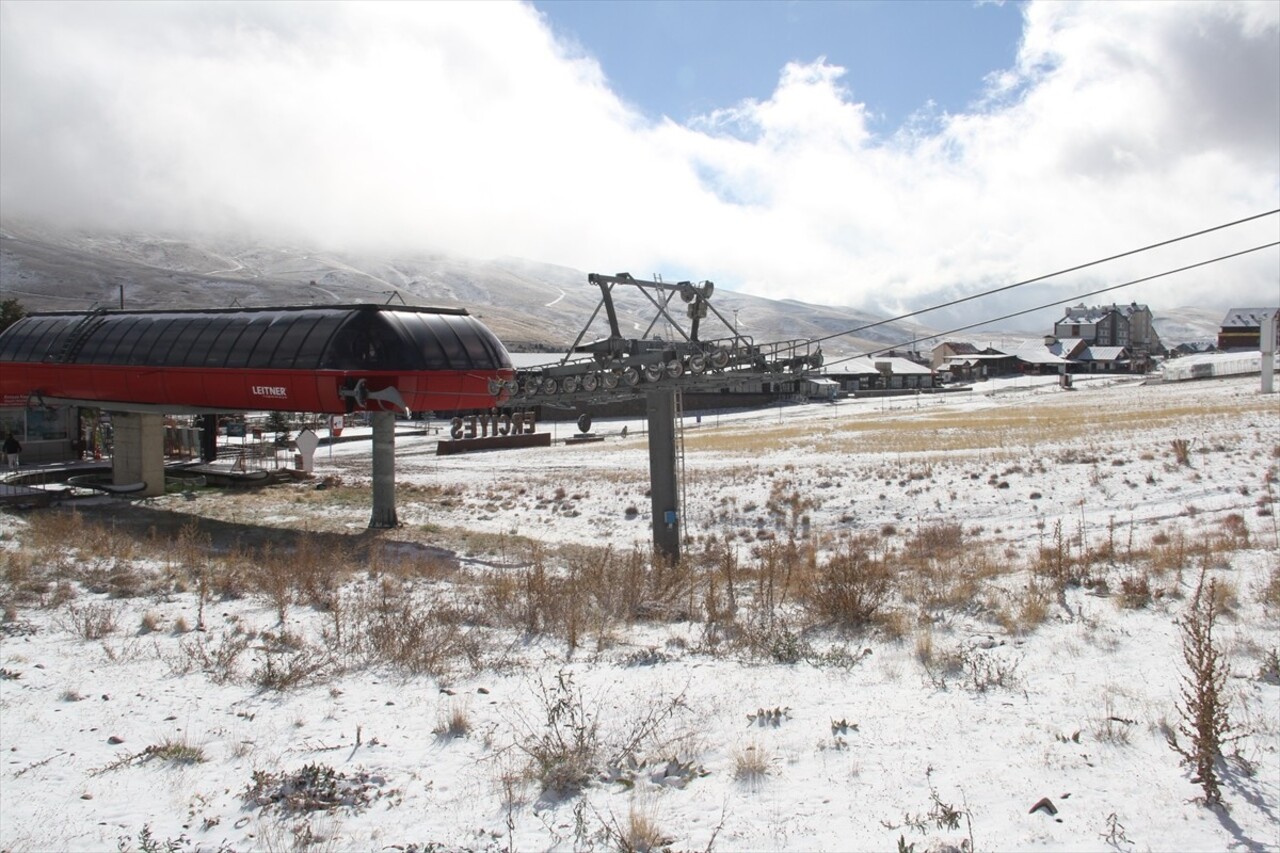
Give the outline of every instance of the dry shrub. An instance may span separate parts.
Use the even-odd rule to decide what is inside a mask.
[[[1233,727],[1228,714],[1229,698],[1225,693],[1230,673],[1229,665],[1215,641],[1214,632],[1221,611],[1216,579],[1208,579],[1202,570],[1187,612],[1178,624],[1182,639],[1181,650],[1186,670],[1183,674],[1178,709],[1182,720],[1175,731],[1166,731],[1167,743],[1183,758],[1183,763],[1193,766],[1207,805],[1221,804],[1218,764],[1223,760],[1223,746],[1232,740]],[[1185,746],[1178,739],[1179,733],[1189,741]]]
[[[1033,569],[1035,574],[1050,581],[1054,589],[1059,592],[1070,586],[1078,586],[1087,574],[1087,567],[1071,556],[1069,542],[1063,530],[1062,520],[1055,521],[1053,536],[1050,545],[1040,547]]]
[[[1158,576],[1171,572],[1181,571],[1189,566],[1191,551],[1185,533],[1180,529],[1176,529],[1172,536],[1161,532],[1153,536],[1150,561],[1152,572]]]
[[[952,559],[961,552],[965,545],[963,529],[959,523],[940,522],[922,527],[907,541],[905,547],[905,556],[913,562],[924,563],[929,561],[940,562]]]
[[[871,535],[845,541],[835,553],[819,562],[813,577],[806,603],[811,611],[821,618],[846,628],[858,629],[868,625],[893,592],[894,574],[883,558],[873,555],[874,539]]]
[[[252,675],[252,682],[264,690],[283,691],[321,680],[333,673],[335,661],[332,654],[325,650],[304,646],[297,649],[286,648],[278,651],[272,650],[265,653],[259,666]]]
[[[283,625],[286,620],[288,608],[293,599],[292,559],[290,555],[278,552],[269,542],[257,555],[251,578],[256,592],[264,596],[276,611],[279,623]]]
[[[67,624],[70,630],[85,640],[99,640],[115,632],[118,626],[118,610],[104,603],[88,603],[82,606],[69,605],[67,611]]]
[[[902,641],[913,633],[917,620],[913,612],[905,608],[897,607],[880,610],[876,616],[875,621],[884,637],[893,641]]]
[[[71,509],[54,508],[49,510],[31,514],[26,533],[23,538],[36,550],[45,554],[60,552],[79,543],[86,538],[84,534],[85,521],[78,511]]]
[[[1137,573],[1122,578],[1120,582],[1120,593],[1116,601],[1122,608],[1131,609],[1140,609],[1145,607],[1152,601],[1152,591],[1148,575],[1144,573]]]
[[[603,727],[598,701],[589,703],[568,672],[561,670],[552,681],[540,680],[535,687],[537,720],[517,716],[518,730],[514,746],[527,757],[526,775],[538,782],[545,797],[557,798],[574,795],[599,775],[633,785],[646,763],[646,754],[667,755],[676,741],[667,735],[667,728],[677,714],[687,709],[683,693],[650,701],[638,707],[632,715],[608,728]],[[697,775],[691,764],[684,764],[683,769]]]
[[[720,607],[708,588],[713,572],[690,558],[672,564],[637,548],[620,554],[610,548],[570,546],[558,555],[562,565],[552,565],[551,556],[537,547],[531,550],[529,564],[518,570],[505,569],[485,574],[479,581],[480,608],[489,624],[520,629],[530,636],[545,635],[563,639],[573,650],[590,631],[600,640],[611,633],[614,626],[638,622],[700,619],[710,594],[713,607]]]
[[[557,797],[575,794],[588,783],[599,767],[602,747],[598,712],[586,707],[581,691],[574,683],[570,674],[561,670],[553,684],[540,683],[537,688],[540,709],[546,721],[539,729],[525,722],[525,730],[515,743],[529,760],[528,774],[538,781],[544,793]]]
[[[94,558],[81,561],[77,573],[78,580],[86,590],[92,593],[106,595],[112,598],[130,598],[139,596],[147,589],[147,581],[131,561],[108,558]]]
[[[1280,609],[1280,561],[1272,565],[1266,580],[1259,589],[1259,599],[1264,606],[1270,609]]]
[[[1190,467],[1191,462],[1190,455],[1192,442],[1186,439],[1180,438],[1171,440],[1171,448],[1177,465]]]
[[[933,631],[931,624],[925,623],[920,626],[915,635],[914,642],[914,655],[918,662],[927,667],[933,664],[935,651]]]
[[[1247,524],[1243,516],[1238,513],[1232,513],[1223,518],[1221,523],[1222,533],[1226,541],[1226,546],[1232,550],[1248,548],[1250,543],[1250,538]]]
[[[999,622],[1008,633],[1015,635],[1028,634],[1043,623],[1048,616],[1052,600],[1051,590],[1032,579],[1024,588],[1021,595],[1014,600],[1011,607],[1002,609],[998,615]]]
[[[765,540],[751,550],[753,561],[743,573],[744,577],[754,580],[755,591],[754,602],[756,620],[766,626],[771,625],[778,619],[780,610],[795,598],[800,591],[799,587],[814,567],[814,555],[791,536],[784,540],[774,539]]]
[[[384,576],[373,589],[363,589],[342,600],[340,607],[344,628],[332,637],[336,645],[332,650],[335,654],[357,658],[370,665],[389,665],[409,675],[425,674],[440,677],[450,675],[463,665],[473,668],[480,666],[482,645],[477,638],[478,629],[466,627],[457,609],[448,602],[414,595],[404,582]]]
[[[224,633],[216,644],[204,634],[198,634],[180,641],[179,647],[182,658],[176,663],[171,663],[169,667],[177,673],[184,673],[194,668],[203,672],[216,684],[236,683],[240,680],[239,663],[240,657],[249,647],[251,639],[248,635]],[[175,626],[175,633],[185,628],[185,620],[179,619]]]
[[[33,553],[25,549],[20,551],[0,550],[0,597],[6,606],[13,605],[41,604],[52,585]]]
[[[611,832],[620,849],[626,853],[650,853],[667,849],[674,839],[666,835],[659,826],[653,813],[652,807],[637,807],[637,803],[631,802],[625,832]]]

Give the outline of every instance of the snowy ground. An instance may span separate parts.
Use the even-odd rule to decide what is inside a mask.
[[[1280,849],[1280,675],[1267,669],[1280,647],[1280,395],[1259,396],[1257,377],[1164,385],[1084,379],[1071,392],[1026,378],[955,394],[793,406],[685,420],[686,554],[736,554],[735,612],[714,561],[688,585],[688,602],[669,601],[641,618],[617,619],[577,602],[587,621],[559,623],[560,604],[534,601],[546,572],[600,597],[627,591],[585,580],[605,545],[618,561],[650,541],[646,443],[641,421],[596,422],[600,443],[436,457],[434,436],[397,438],[399,530],[370,535],[367,442],[320,449],[315,481],[243,493],[208,490],[132,504],[85,501],[78,521],[55,526],[50,511],[0,515],[5,615],[0,641],[0,849],[525,850],[615,849],[738,850],[1165,850]],[[1233,671],[1227,689],[1231,719],[1242,736],[1221,768],[1225,809],[1209,809],[1164,733],[1179,725],[1180,629],[1202,566],[1217,581],[1225,611],[1214,634]],[[844,628],[819,614],[804,583],[762,567],[793,541],[818,564],[854,539],[897,568],[890,597],[867,626]],[[272,592],[270,572],[247,568],[242,590],[201,591],[200,583],[267,540],[308,579]],[[350,640],[360,618],[416,637],[398,663]],[[534,759],[566,744],[582,757],[586,783],[557,789]],[[950,529],[963,543],[920,556],[921,543]],[[1056,586],[1045,568],[1056,560],[1085,581]],[[351,556],[374,541],[393,544],[373,566]],[[412,601],[459,613],[418,623]],[[1172,445],[1185,440],[1189,464],[1178,464]],[[527,614],[524,629],[504,619],[508,610]],[[545,425],[563,440],[573,425]]]

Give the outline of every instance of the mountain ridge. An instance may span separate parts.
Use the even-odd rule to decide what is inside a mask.
[[[199,308],[379,302],[466,308],[489,326],[512,351],[563,351],[581,335],[584,341],[608,335],[597,287],[588,284],[587,273],[566,266],[513,257],[483,259],[429,252],[386,254],[340,252],[287,244],[270,246],[248,238],[75,232],[22,222],[0,221],[0,296],[16,296],[28,311],[81,310],[98,307]],[[825,352],[837,357],[890,348],[931,348],[933,340],[908,344],[921,337],[985,342],[996,338],[1034,340],[1042,336],[1034,331],[985,331],[952,336],[913,322],[893,321],[851,308],[810,304],[793,299],[772,300],[717,287],[711,305],[715,312],[702,322],[702,338],[711,339],[739,333],[761,343],[784,340],[821,340]],[[652,323],[659,311],[638,289],[615,287],[612,292],[623,336],[678,334],[666,322]],[[1214,339],[1217,331],[1216,311],[1183,307],[1156,315],[1156,327],[1168,347],[1186,340]],[[667,310],[683,323],[683,303],[675,299]],[[583,325],[594,315],[592,325],[584,334]]]

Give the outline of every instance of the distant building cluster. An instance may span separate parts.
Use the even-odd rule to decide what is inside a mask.
[[[1168,349],[1161,343],[1149,306],[1134,302],[1126,305],[1076,306],[1068,308],[1041,342],[1002,349],[960,341],[943,341],[927,355],[916,352],[894,352],[845,362],[827,373],[824,384],[807,389],[810,397],[829,397],[840,392],[865,394],[892,393],[972,382],[1000,376],[1038,374],[1146,374],[1161,359],[1211,352],[1255,351],[1260,347],[1261,329],[1267,318],[1280,325],[1280,308],[1233,308],[1226,314],[1216,341],[1189,342]]]

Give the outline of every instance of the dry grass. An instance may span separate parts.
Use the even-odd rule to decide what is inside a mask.
[[[1025,448],[1040,445],[1048,434],[1057,442],[1102,443],[1113,437],[1127,436],[1155,429],[1176,430],[1185,424],[1194,427],[1206,419],[1247,414],[1274,415],[1274,408],[1264,400],[1206,400],[1192,403],[1154,398],[1144,408],[1083,411],[1072,401],[1049,401],[1037,406],[1034,411],[922,412],[905,406],[891,413],[860,413],[858,417],[802,425],[758,423],[748,429],[728,428],[686,435],[686,447],[690,450],[760,456],[797,444],[822,455],[852,453],[884,454],[915,453],[981,454],[985,460],[1004,461],[1021,457]]]
[[[733,778],[746,786],[751,790],[756,790],[764,783],[771,771],[772,756],[768,748],[761,744],[753,741],[734,749],[732,754],[733,770]]]
[[[351,666],[385,665],[405,674],[451,674],[502,664],[510,653],[512,632],[562,643],[567,653],[604,651],[636,623],[689,622],[705,626],[688,647],[705,654],[741,654],[775,660],[816,660],[812,651],[831,639],[823,630],[876,630],[879,637],[914,641],[921,663],[940,665],[931,633],[917,626],[959,613],[1021,636],[1036,630],[1053,612],[1055,598],[1077,584],[1115,593],[1120,607],[1143,608],[1174,582],[1159,582],[1166,574],[1227,566],[1233,554],[1272,533],[1238,513],[1175,522],[1143,543],[1139,524],[1085,527],[1069,508],[1062,518],[1044,517],[1039,541],[1018,541],[944,517],[944,504],[961,488],[996,486],[1019,477],[1062,475],[1051,466],[1092,466],[1095,477],[1112,487],[1131,470],[1173,471],[1167,451],[1128,458],[1108,446],[1144,432],[1197,434],[1204,419],[1271,410],[1249,398],[1167,406],[1157,399],[1149,409],[1082,412],[1069,400],[1037,407],[960,413],[908,409],[806,424],[780,423],[690,431],[688,449],[749,455],[793,443],[817,452],[874,453],[876,460],[861,467],[741,464],[717,472],[716,488],[768,484],[768,498],[724,494],[715,512],[722,530],[688,543],[685,560],[670,566],[644,549],[543,545],[526,537],[439,527],[405,528],[392,537],[337,535],[367,511],[367,490],[342,485],[247,495],[235,504],[199,501],[202,512],[250,514],[284,504],[309,519],[300,531],[172,513],[171,526],[143,535],[114,519],[58,510],[33,514],[17,535],[23,547],[0,552],[0,603],[15,617],[21,606],[62,606],[85,591],[117,598],[195,592],[199,610],[173,619],[173,631],[182,633],[220,599],[260,596],[281,624],[296,621],[296,608],[321,613],[329,658],[321,665],[297,651],[275,650],[258,669],[246,673],[240,638],[203,636],[187,643],[187,666],[277,689]],[[536,475],[516,494],[453,485],[403,486],[402,503],[499,511],[522,502],[548,513],[589,502],[591,488],[566,486],[559,474]],[[852,510],[836,524],[823,523],[840,512],[823,506],[824,488],[850,475],[882,480],[935,503],[939,512],[875,524],[873,532],[850,536],[861,520]],[[70,608],[71,630],[84,637],[100,632],[90,617],[103,604]],[[497,558],[493,567],[461,567],[442,546],[462,546],[468,554]],[[643,474],[610,471],[603,482],[644,488]],[[1280,609],[1280,577],[1255,592]],[[1026,450],[1047,440],[1077,445],[1029,457]],[[1238,593],[1222,585],[1220,610],[1230,613]],[[155,632],[161,620],[148,610],[138,630]],[[253,533],[243,541],[229,541],[228,531]],[[976,455],[984,462],[978,474],[968,467]],[[1067,470],[1067,475],[1088,476],[1088,467]],[[1215,443],[1199,452],[1227,452]]]
[[[455,698],[439,709],[437,722],[432,731],[440,740],[446,740],[466,737],[472,730],[473,726],[468,706],[465,700]]]

